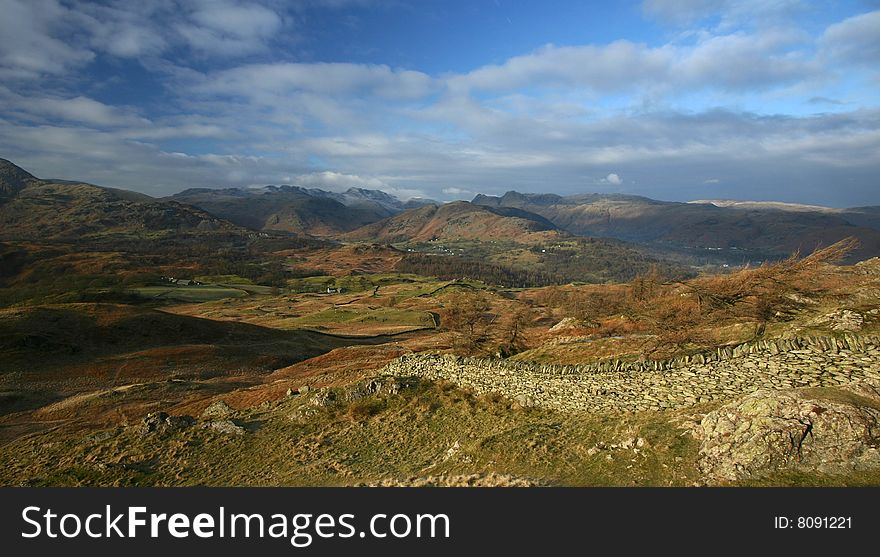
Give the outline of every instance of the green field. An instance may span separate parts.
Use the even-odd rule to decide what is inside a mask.
[[[247,285],[252,285],[254,284],[252,280],[236,275],[227,274],[225,275],[203,275],[192,277],[197,281],[206,284],[224,284]]]
[[[354,308],[333,308],[308,315],[292,320],[299,327],[317,327],[323,325],[345,323],[356,325],[373,325],[386,324],[398,326],[407,326],[416,327],[433,326],[433,321],[427,313],[419,311],[412,311],[382,307],[374,309],[352,307]]]
[[[218,300],[226,298],[247,296],[248,292],[241,288],[234,288],[222,286],[205,285],[201,286],[150,286],[134,288],[129,291],[135,294],[148,299],[171,300],[185,302],[204,302]]]

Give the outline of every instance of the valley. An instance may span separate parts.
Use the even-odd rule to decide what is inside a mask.
[[[722,201],[673,203],[613,194],[477,196],[472,202],[401,201],[381,192],[354,188],[338,193],[294,186],[187,190],[163,199],[66,180],[40,180],[8,161],[0,161],[0,484],[36,486],[197,485],[880,485],[880,239],[874,208],[842,209]]]

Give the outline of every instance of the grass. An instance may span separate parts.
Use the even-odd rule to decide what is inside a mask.
[[[381,307],[373,309],[360,307],[348,307],[344,308],[332,308],[292,320],[300,327],[320,327],[340,324],[357,325],[389,325],[419,327],[433,325],[430,316],[422,312]]]
[[[316,408],[306,394],[240,413],[234,417],[254,431],[244,436],[226,436],[195,428],[165,435],[141,434],[134,427],[110,430],[102,436],[65,435],[39,436],[19,440],[5,447],[0,456],[0,484],[61,485],[338,485],[441,474],[501,473],[567,485],[690,485],[697,477],[691,465],[697,447],[660,415],[619,417],[568,415],[550,411],[519,408],[500,396],[478,396],[445,383],[416,382],[395,395],[373,397]],[[596,445],[607,446],[640,436],[653,448],[651,452],[609,449],[590,451]],[[344,390],[336,399],[344,400]]]
[[[113,486],[214,485],[267,486],[275,485],[334,486],[433,476],[499,473],[551,485],[596,486],[691,486],[701,482],[697,466],[698,442],[677,425],[679,418],[690,416],[684,411],[609,415],[569,414],[540,409],[525,409],[498,395],[477,395],[448,383],[407,379],[398,394],[373,394],[345,403],[359,387],[333,388],[335,401],[323,406],[312,403],[319,392],[287,397],[235,413],[232,418],[250,432],[242,436],[226,435],[195,427],[171,433],[143,433],[137,426],[113,428],[87,433],[57,431],[20,438],[0,449],[0,485],[58,486],[63,485]],[[783,486],[880,485],[880,471],[831,476],[819,473],[791,471],[734,485]],[[717,407],[707,404],[702,411]]]
[[[381,287],[399,284],[420,284],[433,282],[434,279],[403,273],[380,273],[376,274],[333,276],[321,275],[287,280],[288,288],[295,293],[314,293],[325,292],[327,288],[341,288],[346,292],[362,292],[374,289],[377,286]]]
[[[236,275],[203,275],[195,276],[194,280],[204,283],[219,284],[229,284],[252,285],[254,284],[252,280]]]
[[[383,343],[389,338],[350,340],[298,329],[317,329],[342,335],[376,335],[432,325],[431,311],[446,319],[451,291],[485,289],[499,330],[515,309],[529,304],[536,314],[526,330],[533,349],[520,353],[516,359],[577,363],[612,357],[631,359],[646,351],[668,321],[651,322],[652,298],[625,320],[613,302],[626,296],[630,287],[595,286],[499,292],[477,282],[455,283],[393,273],[295,278],[289,284],[307,293],[277,292],[229,274],[201,278],[219,282],[201,287],[162,286],[137,289],[141,296],[187,303],[169,304],[165,312],[202,317],[194,331],[168,326],[173,343],[157,341],[149,351],[132,331],[156,331],[156,321],[133,321],[100,314],[102,334],[89,336],[97,347],[131,341],[140,351],[125,346],[95,357],[68,355],[77,365],[58,365],[38,379],[69,378],[83,398],[40,401],[46,419],[68,419],[68,423],[52,433],[18,436],[0,449],[0,485],[343,485],[413,477],[498,473],[558,485],[692,485],[702,479],[696,465],[698,442],[676,425],[677,419],[716,408],[711,404],[675,412],[593,415],[524,408],[498,395],[478,395],[446,383],[414,380],[398,394],[350,397],[352,386],[401,353],[450,349],[452,333],[431,331],[399,336],[384,344],[326,352],[337,345]],[[161,435],[144,435],[134,427],[97,430],[123,413],[135,425],[146,411],[163,410],[198,415],[208,403],[221,397],[240,411],[233,417],[250,430],[246,436],[229,436],[197,428]],[[865,313],[864,333],[880,329],[876,308],[876,278],[859,278],[857,283],[845,283],[788,319],[768,322],[764,338],[786,336],[801,331],[829,334],[829,325],[807,326],[811,318],[845,306]],[[603,290],[609,299],[608,310],[595,316],[603,338],[581,343],[551,344],[548,328],[573,311],[577,295]],[[754,317],[733,314],[696,320],[694,327],[710,331],[702,337],[707,345],[744,340],[755,331]],[[838,477],[788,471],[747,485],[878,485],[880,473],[860,472]],[[244,337],[229,346],[216,346],[231,333],[217,325],[221,321],[240,321],[279,330],[258,343]],[[326,406],[313,405],[313,394],[285,398],[286,390],[332,384],[339,402]],[[28,349],[48,356],[70,343],[55,333],[84,329],[75,321],[51,322],[53,344]],[[7,328],[17,334],[26,321],[33,330],[31,341],[40,341],[46,319],[42,314],[28,321],[18,319]],[[96,397],[82,381],[92,376],[114,378]],[[666,284],[657,300],[688,301],[675,284]],[[321,356],[300,362],[307,339]],[[346,289],[343,294],[324,295],[327,285]],[[126,380],[149,385],[122,390]],[[842,393],[848,402],[865,403]],[[690,351],[693,341],[677,348]],[[187,380],[166,382],[168,376]]]
[[[242,288],[235,288],[220,286],[203,285],[186,287],[170,286],[149,286],[133,288],[131,292],[144,298],[173,300],[184,302],[204,302],[245,296],[249,293]]]

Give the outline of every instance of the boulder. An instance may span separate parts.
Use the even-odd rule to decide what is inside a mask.
[[[760,390],[707,414],[695,428],[695,434],[701,443],[698,464],[707,481],[713,483],[763,477],[784,470],[817,471],[830,474],[880,467],[880,381],[864,380],[833,389],[793,389],[780,391]]]
[[[224,418],[234,413],[234,409],[229,406],[224,400],[218,400],[206,408],[201,415],[204,418]]]
[[[195,419],[190,416],[171,416],[164,412],[154,412],[146,415],[139,426],[142,434],[153,433],[167,433],[181,430],[191,426],[195,423]]]
[[[246,430],[242,427],[234,423],[232,420],[225,419],[223,420],[215,420],[206,422],[201,425],[202,429],[207,429],[215,431],[219,433],[237,435],[242,435],[246,433]]]

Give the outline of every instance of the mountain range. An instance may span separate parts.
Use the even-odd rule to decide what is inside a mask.
[[[795,251],[807,252],[847,237],[856,237],[861,245],[851,256],[859,260],[880,255],[880,206],[843,209],[769,202],[702,200],[688,203],[660,201],[633,195],[592,193],[567,196],[508,192],[501,196],[477,195],[471,202],[459,201],[443,204],[431,200],[413,199],[405,202],[382,191],[354,188],[340,193],[288,185],[273,185],[256,188],[189,189],[165,198],[78,182],[39,179],[10,162],[0,158],[0,239],[79,238],[110,233],[143,235],[156,232],[177,233],[181,231],[250,234],[257,232],[284,233],[335,240],[389,243],[425,242],[435,240],[508,241],[528,245],[574,236],[610,238],[638,244],[665,256],[684,257],[693,261],[741,263],[783,257]]]
[[[232,222],[251,229],[293,232],[326,237],[344,233],[412,208],[435,203],[430,200],[412,200],[404,202],[382,191],[353,188],[341,193],[288,185],[275,186],[271,185],[259,188],[189,189],[165,199],[193,205]]]
[[[583,194],[564,197],[552,194],[524,194],[511,191],[500,197],[477,195],[471,203],[496,208],[517,208],[543,216],[560,228],[578,236],[611,237],[652,247],[656,249],[695,256],[704,255],[732,262],[783,257],[795,251],[810,252],[820,245],[826,246],[848,237],[858,237],[861,246],[851,255],[855,260],[880,255],[880,207],[843,209],[764,202],[695,202],[687,203],[660,201],[638,196],[615,194]]]

